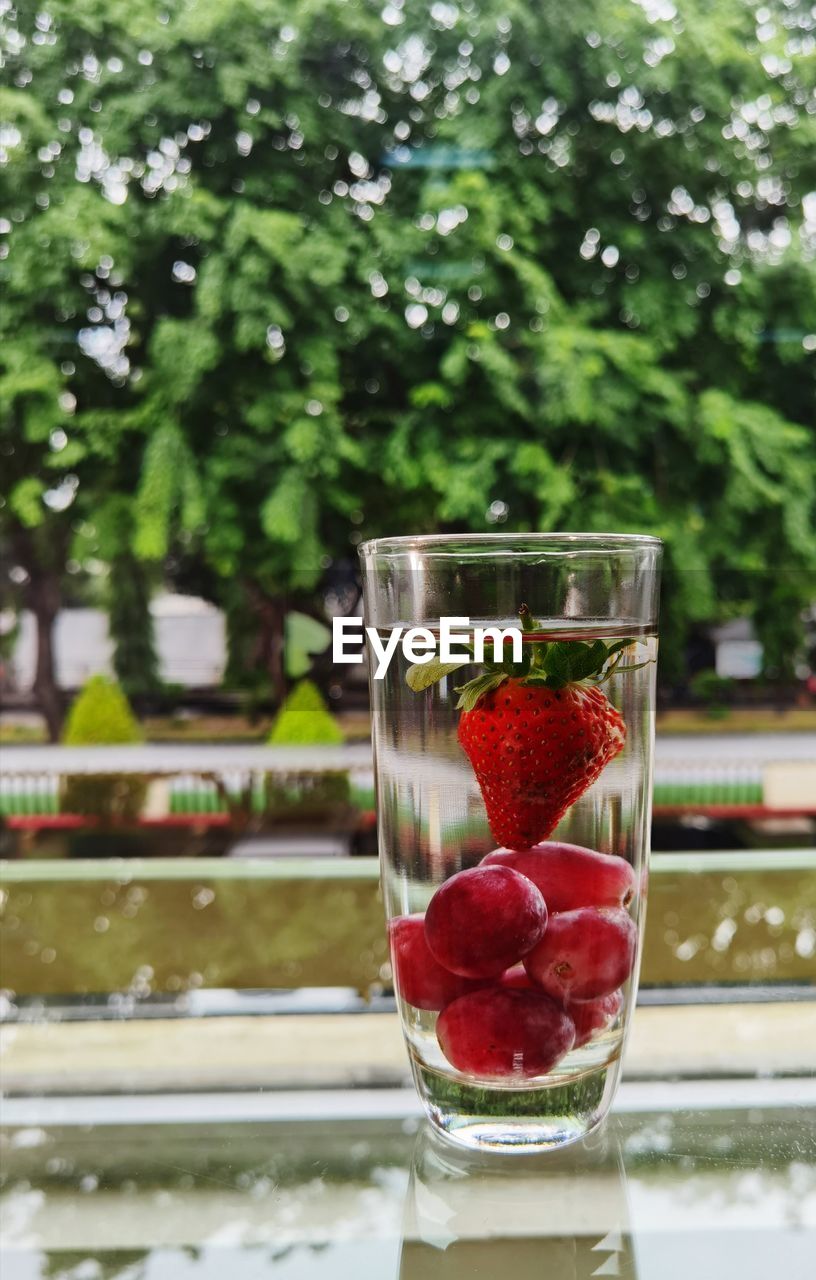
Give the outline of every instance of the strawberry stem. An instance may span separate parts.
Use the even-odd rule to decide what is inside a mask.
[[[549,645],[545,642],[537,642],[528,647],[530,654],[529,667],[533,670],[543,670],[546,665],[546,658]],[[532,615],[528,605],[524,603],[519,607],[518,614],[523,632],[534,632],[542,626]]]
[[[528,605],[526,603],[522,603],[518,610],[518,614],[521,624],[522,630],[527,632],[535,630],[538,625],[532,615]]]

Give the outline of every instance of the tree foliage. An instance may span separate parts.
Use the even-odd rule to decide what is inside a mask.
[[[256,659],[282,676],[283,595],[309,600],[327,565],[368,534],[447,529],[611,529],[655,532],[668,540],[667,611],[675,641],[689,623],[754,612],[777,669],[789,665],[816,564],[813,350],[816,346],[816,125],[811,10],[798,0],[770,0],[760,12],[742,0],[614,3],[500,0],[408,4],[363,0],[166,0],[52,0],[6,15],[8,150],[0,399],[14,455],[5,521],[17,527],[54,526],[86,556],[105,555],[92,515],[106,494],[124,494],[133,507],[135,554],[158,567],[199,562],[217,597],[254,622]]]
[[[109,566],[104,599],[107,608],[109,634],[113,644],[113,665],[116,676],[126,696],[130,697],[155,691],[160,685],[158,662],[154,641],[153,621],[150,610],[149,583],[145,564],[135,555],[134,544],[135,522],[133,504],[125,496],[112,496],[98,511],[96,521]]]

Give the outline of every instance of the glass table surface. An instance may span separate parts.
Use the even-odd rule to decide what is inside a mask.
[[[2,1139],[2,1280],[399,1280],[579,1280],[602,1275],[644,1280],[768,1280],[812,1280],[816,1273],[816,1100],[807,1081],[673,1083],[667,1080],[638,1095],[622,1091],[620,1104],[606,1127],[582,1145],[546,1156],[473,1155],[435,1137],[405,1092],[381,1090],[276,1095],[271,1109],[220,1095],[106,1100],[107,1110],[86,1099],[6,1106]]]

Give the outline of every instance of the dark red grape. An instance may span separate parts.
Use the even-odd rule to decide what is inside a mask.
[[[517,989],[536,990],[537,988],[530,978],[523,964],[519,963],[502,974],[499,980],[500,985],[512,989]]]
[[[392,918],[389,927],[393,973],[397,989],[402,998],[419,1009],[438,1011],[458,997],[481,988],[485,982],[468,980],[445,969],[435,960],[428,947],[425,935],[423,914]]]
[[[448,1062],[460,1071],[482,1079],[528,1078],[545,1074],[572,1048],[575,1032],[573,1021],[556,1002],[537,992],[493,986],[457,999],[444,1010],[437,1021],[437,1035],[440,1046]]]
[[[627,906],[635,893],[635,878],[632,866],[621,857],[605,854],[580,846],[559,842],[545,842],[523,852],[502,849],[489,853],[482,861],[481,866],[505,866],[523,874],[539,888],[551,914],[567,911],[583,906]]]
[[[433,955],[444,968],[465,977],[496,977],[527,954],[541,938],[547,923],[547,907],[541,894],[529,879],[506,867],[478,867],[457,873],[439,887],[428,906],[425,919],[426,939]]]
[[[546,933],[535,948],[525,959],[525,968],[535,983],[555,999],[564,1002],[594,999],[614,991],[629,977],[634,964],[637,936],[636,926],[626,911],[621,908],[585,907],[551,916]]]
[[[566,1010],[574,1022],[576,1031],[575,1049],[588,1042],[599,1031],[607,1029],[615,1021],[623,1005],[623,995],[619,989],[606,995],[587,1001],[574,1001],[566,1006]]]

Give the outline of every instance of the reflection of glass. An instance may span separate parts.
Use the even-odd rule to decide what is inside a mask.
[[[617,1138],[604,1130],[559,1152],[512,1162],[494,1154],[459,1151],[439,1138],[431,1126],[424,1126],[417,1138],[404,1217],[399,1280],[551,1280],[583,1280],[591,1276],[636,1277],[623,1165]]]
[[[367,621],[385,643],[397,628],[424,628],[432,662],[413,665],[399,646],[384,679],[371,679],[382,877],[402,1022],[418,1091],[433,1122],[470,1147],[555,1147],[583,1136],[605,1116],[617,1083],[623,1040],[636,989],[639,933],[642,928],[650,811],[659,541],[635,536],[555,534],[406,538],[367,543],[361,548]],[[471,654],[457,665],[443,662],[439,623],[441,618],[471,619],[465,634]],[[524,628],[520,657],[499,640],[481,656],[474,627],[507,628]]]

